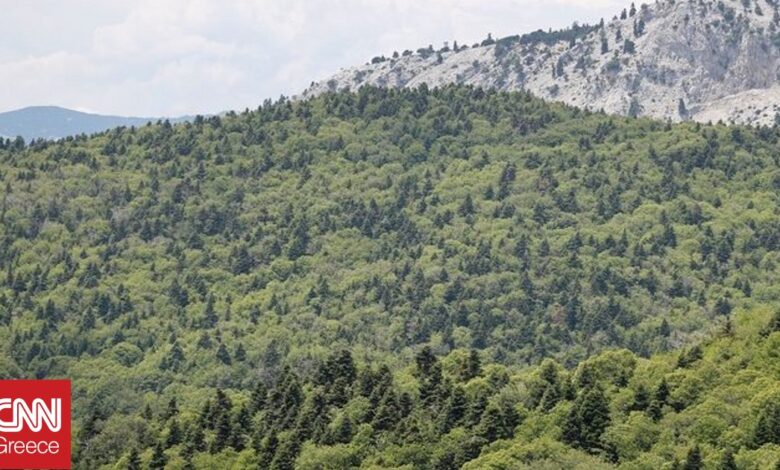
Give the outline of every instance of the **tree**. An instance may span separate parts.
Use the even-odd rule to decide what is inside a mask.
[[[231,437],[233,433],[231,417],[227,410],[222,410],[217,413],[216,434],[213,444],[212,452],[219,452],[229,446]]]
[[[261,440],[256,448],[256,450],[258,457],[258,468],[269,468],[276,454],[279,444],[279,442],[276,433],[272,431],[269,435]]]
[[[127,470],[141,470],[141,465],[139,456],[137,448],[132,447],[128,456]]]
[[[663,378],[656,388],[654,395],[654,399],[658,401],[662,405],[666,404],[668,399],[669,393],[669,387],[667,382],[665,378]]]
[[[678,102],[678,114],[681,119],[688,119],[689,115],[688,116],[688,111],[684,100],[681,97]]]
[[[780,332],[780,310],[776,310],[767,326],[763,331],[763,335],[765,336],[775,332]]]
[[[583,390],[576,399],[565,421],[563,432],[563,438],[567,443],[590,452],[595,452],[605,447],[600,438],[610,423],[609,404],[600,386],[596,385]]]
[[[451,389],[449,397],[442,411],[439,416],[439,424],[438,428],[440,433],[445,434],[454,427],[461,423],[466,416],[468,409],[468,400],[464,389],[460,386],[456,386]]]
[[[167,458],[164,453],[164,449],[162,443],[158,441],[155,446],[154,450],[149,466],[150,470],[163,470],[167,462]]]
[[[640,115],[642,111],[642,107],[635,97],[631,99],[627,114],[630,117],[635,118]],[[630,41],[626,40],[626,46],[624,46],[624,49],[629,46]]]
[[[517,413],[511,405],[506,403],[501,404],[491,403],[484,411],[476,430],[476,434],[484,439],[488,442],[492,442],[498,439],[504,439],[511,438],[514,433],[514,429],[517,425],[519,420]]]
[[[189,303],[189,297],[186,289],[185,289],[180,286],[177,278],[174,278],[171,285],[169,289],[169,295],[173,303],[181,307],[186,307]]]
[[[259,380],[252,393],[250,400],[250,413],[253,415],[258,412],[264,409],[266,404],[266,399],[268,392],[267,387]]]
[[[648,392],[644,385],[640,384],[637,388],[634,394],[634,401],[631,409],[635,411],[643,411],[647,410],[650,404],[650,397]]]
[[[214,302],[214,296],[210,293],[207,298],[206,305],[204,309],[203,318],[203,327],[208,328],[214,328],[218,322],[218,318],[215,311]]]
[[[640,18],[639,20],[635,21],[634,28],[634,34],[637,38],[643,35],[645,31],[645,22],[644,20]]]
[[[482,372],[481,367],[481,362],[478,351],[472,349],[469,353],[469,355],[463,365],[461,370],[460,377],[462,381],[466,382],[474,378],[479,376]]]
[[[354,430],[353,429],[353,424],[351,420],[348,415],[343,415],[340,420],[337,421],[337,424],[331,435],[330,440],[335,443],[349,443],[352,439]]]
[[[178,444],[181,443],[181,430],[177,419],[173,418],[169,426],[168,434],[166,438],[165,445],[167,449]]]
[[[219,347],[216,354],[217,359],[222,363],[229,366],[232,362],[231,357],[227,349],[224,344],[225,343],[220,343]]]
[[[255,267],[255,261],[253,257],[249,252],[246,246],[242,246],[234,250],[230,257],[233,259],[232,266],[232,271],[234,275],[247,274]]]
[[[373,428],[379,431],[387,431],[393,429],[401,416],[400,409],[396,395],[392,389],[388,389],[382,398],[376,411],[372,423]]]
[[[482,416],[479,424],[477,428],[477,434],[488,442],[492,442],[498,439],[503,433],[503,418],[501,414],[501,410],[495,405],[490,405],[485,410]]]
[[[269,470],[293,470],[295,465],[295,461],[300,449],[300,445],[299,436],[295,433],[289,433],[286,437],[279,445],[269,467]]]
[[[729,448],[723,455],[720,466],[720,470],[737,470],[737,468],[733,452]]]
[[[758,411],[758,419],[754,428],[753,437],[754,445],[759,447],[765,444],[780,444],[780,403],[773,401],[767,401]]]
[[[683,470],[701,470],[703,467],[701,452],[698,444],[692,447],[689,451],[684,464],[683,465]]]
[[[463,202],[460,206],[458,212],[462,217],[466,217],[475,214],[475,209],[474,204],[470,194],[467,194]]]
[[[295,226],[292,236],[292,240],[288,248],[288,256],[290,260],[295,260],[306,254],[310,239],[308,222],[305,217],[301,217]]]
[[[175,416],[179,413],[178,405],[176,397],[172,397],[169,401],[165,411],[162,418],[166,421]]]

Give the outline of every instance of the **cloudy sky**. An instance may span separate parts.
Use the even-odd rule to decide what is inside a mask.
[[[322,79],[344,67],[369,61],[372,56],[456,40],[470,45],[491,33],[496,37],[570,25],[573,21],[594,22],[614,15],[631,0],[67,0],[0,0],[0,14],[4,20],[0,35],[0,112],[31,105],[58,105],[98,113],[143,116],[168,116],[215,112],[257,106],[263,99],[298,93],[313,80]]]

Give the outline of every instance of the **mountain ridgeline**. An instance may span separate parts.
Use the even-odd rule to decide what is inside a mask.
[[[34,106],[17,110],[0,113],[0,137],[13,138],[20,137],[29,142],[36,139],[56,139],[83,134],[91,134],[105,131],[112,128],[121,127],[141,126],[154,122],[159,122],[161,119],[153,118],[126,117],[102,115],[87,113],[54,106]],[[173,118],[169,121],[175,123],[190,120],[190,117]]]
[[[610,20],[593,26],[574,25],[562,31],[542,31],[495,40],[491,37],[470,47],[457,41],[440,48],[430,46],[374,58],[369,64],[348,68],[327,79],[312,84],[302,95],[307,96],[345,89],[356,90],[365,85],[414,88],[424,83],[431,87],[455,83],[505,90],[527,90],[539,97],[585,108],[630,116],[648,116],[671,121],[726,122],[773,125],[780,112],[780,17],[777,0],[657,0],[646,4],[632,4]]]
[[[772,468],[780,458],[780,393],[778,291],[780,268],[780,129],[625,119],[544,102],[525,92],[502,92],[452,85],[433,90],[362,87],[358,92],[325,93],[309,100],[268,102],[251,112],[124,129],[30,145],[4,140],[0,152],[0,376],[73,379],[75,468],[614,468]]]

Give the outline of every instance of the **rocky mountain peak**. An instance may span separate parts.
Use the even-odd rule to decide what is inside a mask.
[[[574,25],[568,29],[552,32],[539,31],[495,40],[491,37],[470,47],[453,44],[437,50],[431,47],[375,58],[368,64],[343,70],[330,78],[313,84],[303,94],[304,98],[340,88],[354,90],[364,85],[391,87],[415,87],[424,84],[433,87],[453,82],[503,90],[527,90],[543,98],[611,113],[673,120],[719,121],[750,124],[773,124],[780,109],[780,18],[778,0],[660,0],[649,4],[631,4],[613,18],[592,26]]]

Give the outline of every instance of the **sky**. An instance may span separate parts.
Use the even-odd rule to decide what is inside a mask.
[[[265,99],[298,94],[314,80],[324,79],[343,68],[368,62],[374,56],[427,46],[440,47],[445,41],[472,44],[492,33],[495,38],[537,30],[568,26],[575,22],[595,23],[601,18],[610,19],[631,0],[67,0],[0,0],[0,16],[3,20],[0,39],[0,112],[35,105],[56,105],[95,113],[148,117],[205,114],[256,107]]]

